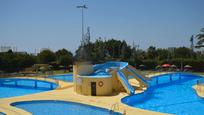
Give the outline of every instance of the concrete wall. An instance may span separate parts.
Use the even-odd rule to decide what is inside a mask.
[[[77,67],[78,69],[77,65],[73,65],[73,80],[74,86],[74,90],[76,93],[76,89],[77,85],[76,87],[76,81],[78,73],[78,71]]]
[[[118,79],[116,71],[112,71],[110,72],[112,76],[112,88],[113,92],[118,92],[125,91],[125,90],[121,83]]]
[[[99,78],[84,77],[82,76],[83,77],[78,76],[76,84],[77,84],[76,91],[79,94],[87,95],[91,95],[91,82],[96,82],[96,94],[97,96],[110,95],[112,94],[112,79],[111,77]],[[100,87],[99,84],[100,80],[101,81],[103,82],[103,86]]]
[[[79,63],[75,63],[74,67],[73,65],[74,85],[74,91],[79,94],[86,95],[91,95],[91,82],[96,82],[96,94],[97,96],[110,95],[114,92],[125,92],[125,90],[123,86],[119,80],[117,74],[115,70],[111,70],[109,71],[111,75],[108,77],[102,77],[104,76],[99,77],[87,76],[86,75],[93,73],[93,68],[91,63],[87,62],[77,62]],[[126,77],[128,76],[128,72],[124,70],[123,71]],[[103,82],[103,86],[101,86],[100,88],[99,83],[101,81]]]

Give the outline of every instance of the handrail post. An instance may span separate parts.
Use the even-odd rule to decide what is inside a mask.
[[[199,80],[197,80],[197,86],[199,84]]]
[[[159,79],[160,78],[156,77],[156,84],[158,84]]]
[[[119,103],[114,103],[113,105],[112,103],[111,109],[109,111],[110,113],[108,114],[113,114],[111,113],[115,111],[115,110],[119,111]]]
[[[126,115],[126,109],[124,109],[123,114],[124,115]]]
[[[37,88],[37,80],[35,80],[35,88]]]
[[[170,75],[170,83],[172,80],[172,75]]]

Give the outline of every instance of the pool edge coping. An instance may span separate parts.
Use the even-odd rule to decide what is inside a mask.
[[[93,106],[110,110],[110,107],[104,106],[104,105],[97,102],[96,102],[92,99],[91,98],[101,98],[101,96],[98,97],[87,96],[79,95],[79,97],[83,97],[87,98],[91,101],[93,101],[94,102],[87,102],[79,99],[71,98],[61,98],[56,96],[52,97],[52,96],[47,98],[47,97],[42,98],[41,96],[47,95],[48,97],[50,93],[53,94],[57,93],[57,91],[63,92],[66,94],[67,89],[70,89],[73,85],[73,83],[70,83],[59,80],[59,85],[63,84],[67,84],[62,86],[71,86],[69,87],[65,87],[57,88],[53,90],[29,95],[16,97],[10,98],[7,100],[8,99],[4,99],[4,103],[2,104],[0,104],[0,111],[7,114],[12,114],[11,110],[21,114],[26,114],[30,115],[30,113],[24,110],[14,107],[9,104],[22,101],[42,100],[48,100],[53,99],[51,100],[67,101],[72,102],[79,103],[91,106]],[[140,113],[152,115],[166,114],[167,113],[153,112],[155,111],[146,110],[138,108],[135,108],[127,105],[121,102],[121,99],[128,95],[125,93],[123,93],[118,102],[122,108],[124,108],[126,111],[129,110],[133,112],[129,112],[128,115],[130,114],[131,115],[136,113],[134,112]],[[4,104],[6,104],[5,107],[9,109],[5,112],[1,110],[1,106]],[[111,96],[102,96],[104,99],[101,99],[104,100]],[[159,73],[159,75],[166,74],[166,72],[164,73]],[[113,99],[111,100],[116,100],[113,95]],[[78,95],[76,94],[72,94],[72,96]],[[42,79],[42,80],[45,78],[40,78],[37,80]],[[33,95],[35,98],[34,100],[32,97]],[[151,75],[154,76],[155,76],[155,74]],[[24,96],[25,97],[27,98],[25,100]],[[113,103],[109,103],[110,105]],[[0,101],[2,100],[1,98]],[[19,78],[18,76],[17,78]],[[101,101],[100,99],[99,100]]]

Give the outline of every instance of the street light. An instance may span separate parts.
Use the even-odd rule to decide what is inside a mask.
[[[83,12],[85,12],[82,10],[87,9],[89,8],[85,5],[81,5],[83,6],[77,6],[77,8],[81,8],[82,12],[82,43],[84,40],[84,16]]]

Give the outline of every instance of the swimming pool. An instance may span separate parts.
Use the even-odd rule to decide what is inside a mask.
[[[53,75],[48,77],[51,78],[64,81],[69,82],[73,82],[73,74],[64,74],[60,75]]]
[[[148,89],[148,90],[143,93],[125,97],[121,101],[126,104],[137,108],[145,109],[160,112],[173,114],[177,114],[184,115],[182,114],[190,115],[188,114],[198,115],[202,114],[204,110],[204,99],[200,98],[196,93],[192,87],[194,85],[195,85],[198,79],[201,79],[201,77],[196,75],[181,73],[176,73],[172,74],[168,74],[160,76],[157,76],[153,78],[150,85],[151,85]]]
[[[30,94],[37,93],[45,91],[48,91],[53,89],[57,87],[57,85],[53,83],[39,80],[29,79],[12,78],[1,78],[0,81],[0,94],[1,92],[0,98],[6,98],[10,97],[19,96]]]
[[[33,114],[34,115],[47,115],[45,114],[54,115],[89,115],[108,115],[110,113],[109,110],[102,108],[100,108],[83,104],[82,104],[71,102],[51,100],[39,100],[35,101],[30,101],[20,102],[12,103],[11,105],[22,109],[27,111]],[[114,115],[120,115],[122,114],[118,113],[115,112],[111,114]]]
[[[7,115],[5,114],[1,112],[0,111],[0,115]]]

